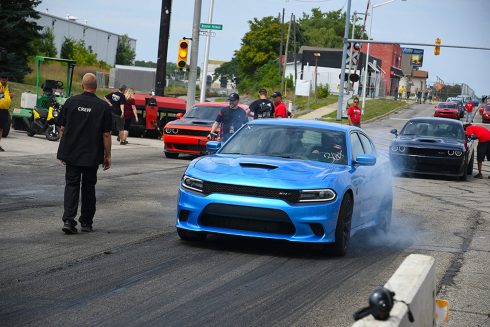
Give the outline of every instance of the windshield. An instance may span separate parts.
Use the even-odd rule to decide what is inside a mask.
[[[215,106],[194,106],[189,112],[184,115],[185,118],[191,118],[207,120],[211,121],[215,121],[217,116],[219,112],[223,107]]]
[[[464,134],[463,127],[459,124],[454,123],[450,122],[426,121],[409,121],[404,127],[401,132],[401,135],[413,135],[431,137],[440,137],[449,138],[464,139]]]
[[[265,125],[247,125],[240,130],[220,151],[221,154],[236,154],[266,156],[308,160],[346,165],[347,163],[347,152],[345,140],[345,133],[326,129],[291,126]]]
[[[438,105],[438,108],[444,108],[455,109],[457,108],[457,104],[455,103],[442,103]]]

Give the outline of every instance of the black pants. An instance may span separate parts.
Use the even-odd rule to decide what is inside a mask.
[[[69,165],[67,163],[65,177],[66,183],[64,195],[64,207],[63,222],[68,223],[74,226],[77,224],[75,220],[77,214],[80,195],[80,181],[82,190],[81,201],[81,214],[79,220],[81,225],[91,226],[96,210],[96,203],[95,186],[97,182],[97,174],[98,166],[92,167],[85,167]]]

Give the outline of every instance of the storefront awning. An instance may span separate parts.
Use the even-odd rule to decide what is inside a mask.
[[[404,75],[401,69],[391,66],[390,75],[391,77],[398,78],[403,78],[404,76]]]

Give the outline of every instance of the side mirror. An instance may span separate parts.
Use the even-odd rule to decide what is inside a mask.
[[[469,138],[472,140],[474,140],[478,139],[476,135],[475,134],[471,134]]]
[[[390,132],[390,133],[396,135],[394,136],[398,136],[398,134],[397,129],[392,129]]]
[[[206,144],[206,150],[211,154],[215,153],[219,150],[221,146],[221,142],[217,141],[208,141]]]
[[[366,154],[362,155],[358,155],[355,160],[355,163],[361,166],[374,166],[376,163],[376,157],[372,155]]]
[[[182,119],[183,118],[183,114],[181,113],[177,113],[176,118],[178,119]]]

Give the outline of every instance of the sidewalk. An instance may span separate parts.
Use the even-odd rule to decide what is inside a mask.
[[[338,106],[338,102],[333,103],[327,106],[321,107],[310,112],[304,115],[298,117],[298,118],[303,119],[308,119],[312,120],[321,118],[323,116],[336,111]]]

